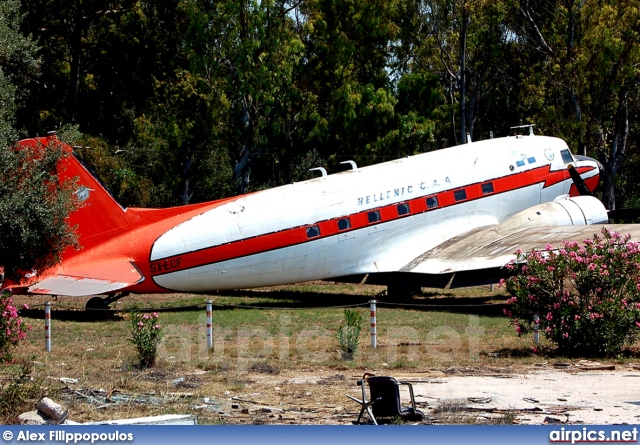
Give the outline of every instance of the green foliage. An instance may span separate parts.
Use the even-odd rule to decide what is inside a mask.
[[[4,148],[15,142],[17,135],[15,127],[16,119],[16,114],[19,108],[19,102],[24,99],[28,92],[27,85],[37,76],[40,62],[36,56],[37,48],[33,41],[19,32],[24,17],[20,12],[20,0],[7,0],[0,3],[0,147]]]
[[[25,271],[44,270],[58,263],[65,249],[76,246],[77,240],[75,229],[69,226],[66,216],[77,207],[72,181],[61,183],[57,174],[57,166],[66,155],[58,145],[53,143],[46,147],[23,147],[19,149],[0,147],[0,236],[0,263],[4,268],[5,277],[18,282]]]
[[[629,240],[629,236],[621,236],[604,228],[601,235],[585,240],[582,245],[574,242],[565,242],[558,250],[549,245],[544,252],[533,252],[527,255],[519,253],[516,263],[507,266],[512,269],[517,269],[517,274],[506,281],[507,289],[512,295],[505,313],[509,317],[520,335],[530,332],[538,319],[541,330],[549,340],[557,345],[562,352],[578,355],[612,356],[618,354],[637,339],[640,333],[640,245]]]
[[[145,313],[132,312],[130,321],[131,327],[131,336],[130,340],[136,348],[140,367],[145,368],[154,366],[156,361],[157,349],[162,337],[162,331],[161,327],[157,322],[159,315],[155,312],[151,314]]]
[[[362,329],[363,321],[363,315],[356,310],[344,309],[344,320],[342,320],[337,332],[337,337],[343,356],[352,357],[359,345],[359,336]]]

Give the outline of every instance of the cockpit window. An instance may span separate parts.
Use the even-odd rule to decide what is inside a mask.
[[[567,149],[561,151],[561,155],[562,157],[563,163],[568,164],[574,162],[574,160],[569,150]]]

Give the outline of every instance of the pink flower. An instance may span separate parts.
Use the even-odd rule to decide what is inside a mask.
[[[28,310],[29,308],[30,307],[26,304],[23,304],[23,309]]]
[[[549,321],[551,321],[553,318],[553,316],[551,312],[549,312],[546,316],[545,318]]]

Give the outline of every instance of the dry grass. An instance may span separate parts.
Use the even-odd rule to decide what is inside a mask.
[[[34,362],[35,374],[46,381],[46,390],[70,411],[69,419],[79,422],[175,413],[196,415],[199,423],[255,424],[260,423],[349,423],[356,418],[359,407],[344,396],[348,393],[358,395],[356,381],[366,371],[382,374],[434,376],[458,372],[482,373],[527,366],[542,359],[531,353],[531,340],[518,338],[506,319],[498,315],[504,296],[485,288],[476,288],[458,293],[437,294],[429,289],[428,294],[387,305],[381,296],[378,308],[378,349],[370,348],[368,325],[362,330],[360,347],[353,361],[341,361],[335,333],[345,305],[359,305],[368,320],[368,301],[382,289],[371,286],[307,283],[300,285],[213,295],[170,295],[130,296],[118,302],[119,314],[86,316],[82,309],[85,299],[66,298],[53,302],[52,338],[53,352],[45,352],[40,309],[45,299],[38,297],[17,297],[18,302],[27,302],[33,309],[24,319],[35,328],[15,356]],[[129,340],[128,308],[175,308],[159,314],[165,335],[156,366],[149,369],[137,369],[134,347]],[[214,346],[207,351],[204,303],[206,299],[213,299]],[[177,306],[198,306],[202,309],[178,310]],[[63,383],[60,378],[77,379],[77,383]],[[466,307],[451,307],[446,304],[472,304]]]

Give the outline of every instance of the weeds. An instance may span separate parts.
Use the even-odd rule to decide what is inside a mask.
[[[3,365],[4,369],[0,373],[0,418],[3,424],[16,423],[18,415],[23,412],[31,410],[38,400],[42,398],[45,394],[45,389],[42,388],[43,379],[34,377],[33,363],[25,361],[15,365]]]
[[[342,353],[343,359],[352,359],[354,354],[358,347],[359,343],[359,338],[363,322],[363,315],[356,310],[344,309],[344,318],[337,332],[337,337]]]

